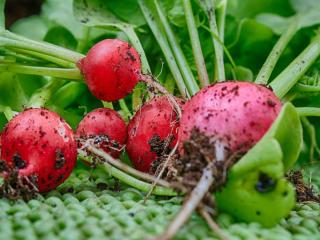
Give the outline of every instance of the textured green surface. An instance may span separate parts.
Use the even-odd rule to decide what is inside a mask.
[[[120,191],[114,191],[114,180],[108,178],[107,174],[98,169],[93,171],[78,168],[66,183],[61,186],[58,191],[53,191],[45,196],[41,196],[28,202],[21,201],[11,202],[7,200],[0,200],[0,239],[112,239],[144,239],[161,233],[172,217],[180,209],[181,198],[151,198],[144,206],[142,202],[144,196],[138,191],[122,186]],[[217,220],[228,236],[232,239],[320,239],[320,205],[313,203],[298,204],[287,219],[283,219],[279,225],[270,229],[262,228],[258,223],[237,223],[227,214],[220,214]],[[179,233],[176,239],[214,239],[214,236],[208,228],[205,222],[198,215],[194,214],[186,226]],[[320,187],[320,175],[311,178],[316,187]],[[97,186],[103,187],[102,183],[107,183],[110,189],[100,190]],[[310,178],[309,171],[305,177]]]

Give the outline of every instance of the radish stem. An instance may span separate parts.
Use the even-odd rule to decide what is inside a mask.
[[[151,186],[151,184],[142,181],[118,169],[112,166],[108,163],[104,162],[104,163],[99,165],[105,172],[110,174],[112,176],[126,184],[144,192],[148,192]],[[161,196],[178,196],[177,192],[173,191],[172,189],[158,186],[154,189],[153,194]],[[92,161],[91,160],[85,157],[80,155],[79,157],[83,160],[90,163]],[[91,151],[90,145],[87,149]]]
[[[318,85],[309,85],[301,83],[297,83],[294,87],[294,91],[295,90],[302,92],[320,92],[320,86]]]
[[[185,83],[187,87],[190,94],[193,95],[200,90],[199,89],[199,88],[194,78],[194,77],[182,50],[176,38],[172,29],[169,24],[165,15],[163,11],[159,5],[157,0],[154,0],[155,5],[161,22],[163,26],[167,36],[173,52],[177,61],[177,63],[180,69],[185,81]]]
[[[15,114],[9,106],[5,106],[3,110],[3,112],[8,122],[9,121],[15,116]]]
[[[209,85],[209,80],[207,71],[202,51],[199,37],[198,32],[193,14],[190,0],[183,0],[183,5],[184,7],[186,20],[189,34],[191,42],[193,53],[195,60],[198,73],[199,80],[201,84],[202,88]]]
[[[119,102],[120,107],[123,112],[124,112],[126,120],[127,119],[133,118],[132,117],[132,115],[124,99],[120,99]]]
[[[45,86],[37,90],[31,97],[28,103],[27,107],[38,108],[44,107],[46,103],[51,97],[51,96],[66,82],[60,79],[51,79]]]
[[[80,69],[74,68],[70,69],[60,68],[44,67],[30,66],[18,64],[14,64],[9,63],[5,64],[0,64],[0,70],[2,71],[6,71],[23,74],[27,74],[44,76],[48,76],[67,79],[75,81],[83,81],[83,78],[79,70]]]
[[[41,53],[55,57],[74,63],[78,62],[80,59],[84,57],[84,55],[52,44],[44,42],[35,41],[18,35],[10,32],[9,31],[5,31],[0,33],[0,45],[15,47],[33,51]]]
[[[190,94],[191,94],[188,90],[185,84],[182,76],[177,64],[175,60],[172,52],[166,39],[160,29],[157,25],[155,21],[152,13],[148,8],[144,0],[138,0],[139,5],[142,12],[147,22],[157,41],[165,57],[169,67],[172,74],[173,75],[178,87],[181,94],[184,98]]]
[[[23,49],[11,47],[8,47],[8,49],[13,51],[17,53],[23,54],[38,58],[38,60],[42,60],[50,62],[62,67],[69,68],[73,68],[75,67],[74,63],[69,62],[56,57],[51,56],[41,53]]]
[[[309,117],[313,116],[314,117],[320,117],[320,108],[312,107],[296,107],[296,109],[300,117]]]
[[[103,151],[91,145],[89,149],[90,151],[96,155],[101,157],[105,160],[111,165],[121,170],[138,178],[144,180],[148,182],[153,182],[157,179],[153,176],[139,171],[125,164],[120,161],[115,159],[111,156]],[[161,186],[169,188],[171,187],[170,183],[161,179],[157,183]]]
[[[213,34],[211,35],[213,44],[215,51],[215,78],[214,76],[215,81],[221,82],[225,81],[224,59],[223,58],[223,49],[224,27],[224,19],[220,19],[220,28],[222,29],[218,30],[218,28],[216,19],[215,8],[216,8],[214,0],[206,0],[203,6],[205,9],[205,11],[209,20],[209,24],[210,30]],[[213,36],[218,36],[219,40],[219,41],[214,37]]]
[[[296,83],[305,73],[320,55],[320,33],[312,41],[304,50],[304,51],[293,60],[288,67],[283,70],[269,85],[273,90],[276,95],[280,98],[284,97]]]
[[[257,77],[255,81],[255,83],[260,84],[267,84],[276,64],[278,61],[282,53],[290,41],[297,31],[298,29],[298,23],[296,19],[295,18],[291,24],[290,24],[288,28],[281,36],[276,43],[273,48],[262,67],[259,72]]]

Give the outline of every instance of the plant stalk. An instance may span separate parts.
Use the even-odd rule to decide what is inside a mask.
[[[288,67],[283,70],[269,85],[273,90],[276,95],[280,98],[283,98],[297,82],[301,78],[320,55],[320,34],[318,34],[307,47],[304,51],[293,60]]]
[[[181,72],[184,78],[184,80],[190,94],[193,95],[197,92],[199,91],[199,86],[198,86],[190,68],[182,50],[172,29],[162,9],[158,4],[158,0],[154,0],[154,3],[161,22],[163,26],[169,41],[171,48],[176,59]]]
[[[292,23],[290,24],[288,28],[280,37],[276,43],[271,51],[262,67],[259,72],[255,81],[255,83],[260,84],[268,84],[269,79],[273,71],[275,66],[284,50],[290,41],[297,31],[298,29],[298,22],[294,19]]]
[[[33,75],[48,76],[78,81],[82,82],[83,78],[79,70],[80,69],[75,68],[69,69],[62,68],[42,67],[24,65],[11,63],[3,64],[0,63],[0,70],[3,71],[13,72],[15,73]]]
[[[99,165],[106,173],[107,173],[124,183],[139,190],[144,192],[148,192],[151,186],[151,184],[147,183],[136,178],[112,166],[108,163],[105,162]],[[158,186],[154,189],[153,194],[161,196],[177,196],[178,194],[170,188],[160,187],[162,186]],[[89,159],[80,155],[80,158],[85,161],[90,163]],[[90,151],[90,147],[88,147],[89,152]]]
[[[55,45],[45,42],[35,41],[8,31],[5,31],[0,33],[0,45],[3,45],[9,47],[14,47],[37,52],[41,53],[61,59],[73,63],[77,63],[80,59],[84,57],[84,55]]]
[[[213,34],[219,37],[219,41],[217,41],[212,35],[212,40],[215,51],[215,81],[222,82],[226,80],[225,78],[224,59],[223,52],[224,32],[224,20],[225,14],[222,14],[222,18],[220,22],[220,29],[218,29],[216,18],[215,9],[216,8],[215,4],[216,0],[206,0],[206,12],[209,20],[209,24],[210,30]]]
[[[183,78],[176,62],[174,56],[164,35],[155,21],[152,12],[148,8],[145,2],[145,0],[138,0],[139,5],[142,12],[147,22],[157,41],[165,57],[168,64],[168,66],[176,82],[181,95],[185,98],[191,94],[188,90],[184,82]]]
[[[202,51],[199,37],[198,32],[193,14],[190,0],[183,0],[183,4],[185,12],[185,14],[188,30],[193,52],[198,73],[199,80],[202,88],[209,85],[209,80],[207,71]]]
[[[312,107],[296,107],[296,109],[300,117],[320,117],[320,108]]]

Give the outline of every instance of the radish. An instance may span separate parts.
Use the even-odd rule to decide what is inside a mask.
[[[275,120],[281,109],[281,102],[270,89],[263,86],[248,82],[227,81],[209,86],[201,90],[186,103],[183,108],[183,114],[180,123],[178,138],[181,146],[180,151],[182,155],[182,162],[184,166],[183,174],[197,177],[198,182],[191,192],[188,199],[169,227],[160,239],[170,239],[186,221],[194,210],[196,209],[211,187],[218,188],[224,184],[227,169],[230,168],[236,159],[235,155],[238,153],[243,153],[247,151],[261,139]],[[205,143],[205,146],[201,146],[200,143]],[[182,145],[187,148],[183,150]],[[196,156],[192,154],[198,152]]]
[[[152,99],[141,107],[137,112],[128,125],[128,138],[126,148],[126,150],[134,166],[140,171],[147,172],[150,170],[151,165],[157,157],[157,152],[160,155],[167,153],[161,151],[167,151],[175,145],[177,141],[177,137],[179,122],[174,108],[169,101],[166,96],[160,96]],[[151,147],[152,141],[157,146]]]
[[[128,43],[118,39],[106,39],[94,45],[89,51],[87,55],[78,62],[78,66],[84,76],[84,78],[90,90],[94,96],[101,100],[108,101],[113,101],[121,99],[131,92],[139,80],[141,72],[141,62],[140,57],[136,50],[130,45]]]
[[[248,82],[242,82],[230,81],[212,85],[203,89],[199,92],[189,101],[184,105],[181,123],[181,128],[179,131],[179,141],[183,142],[189,139],[191,132],[194,128],[198,129],[207,136],[218,140],[232,151],[248,151],[256,142],[260,140],[276,118],[281,108],[281,102],[271,90],[261,85]]]
[[[125,122],[117,112],[111,109],[107,108],[100,108],[94,110],[86,115],[79,124],[75,134],[81,139],[94,138],[99,141],[100,140],[101,147],[106,153],[110,153],[115,159],[119,157],[121,148],[123,147],[126,141],[127,135],[127,131]]]
[[[75,165],[77,157],[77,145],[73,135],[73,131],[70,127],[60,116],[55,113],[45,109],[28,109],[15,116],[6,126],[1,137],[2,146],[1,153],[2,158],[1,165],[1,169],[6,180],[10,181],[13,175],[18,175],[15,182],[11,182],[9,188],[16,188],[17,191],[22,188],[27,188],[31,185],[34,190],[41,192],[46,192],[55,188],[65,180],[71,173]]]
[[[146,83],[152,91],[156,90],[167,96],[176,109],[179,117],[181,116],[180,109],[173,96],[149,74],[144,74],[142,73],[140,56],[135,49],[127,42],[117,39],[106,39],[97,43],[91,48],[86,56],[78,61],[77,65],[81,72],[92,94],[98,99],[106,101],[115,101],[123,98],[130,93],[139,81]]]

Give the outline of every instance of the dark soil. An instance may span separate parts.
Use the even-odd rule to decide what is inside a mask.
[[[157,157],[157,159],[156,160],[152,162],[150,169],[150,173],[154,175],[158,172],[161,168],[163,164],[166,160],[172,149],[172,143],[174,139],[174,137],[171,133],[167,138],[163,139],[161,139],[159,135],[155,135],[151,138],[149,142],[150,148],[151,151],[156,153]],[[172,159],[171,162],[173,161]]]
[[[213,174],[215,181],[213,185],[211,190],[215,191],[224,185],[227,179],[227,173],[230,167],[234,165],[240,158],[242,155],[240,152],[232,156],[230,150],[226,147],[224,147],[225,160],[217,161],[216,156],[216,151],[215,147],[216,142],[212,142],[211,138],[204,135],[198,129],[194,129],[191,134],[190,140],[185,142],[183,146],[184,148],[184,155],[176,161],[174,165],[176,170],[176,177],[172,174],[167,177],[176,178],[171,180],[177,180],[181,182],[185,187],[191,191],[197,184],[202,175],[203,169],[207,166],[209,162],[214,162],[213,169]]]
[[[6,175],[4,179],[4,183],[0,186],[0,197],[7,198],[13,200],[20,199],[29,200],[35,197],[38,192],[37,183],[37,176],[31,175],[33,176],[19,176],[19,167],[15,166],[15,167],[8,166],[5,161],[1,160],[0,161],[0,169],[1,173]]]
[[[320,196],[313,190],[312,186],[308,185],[303,181],[303,177],[302,172],[298,170],[299,171],[294,171],[290,173],[287,175],[287,179],[292,183],[293,183],[296,189],[296,195],[297,201],[301,203],[309,201],[320,203]]]

